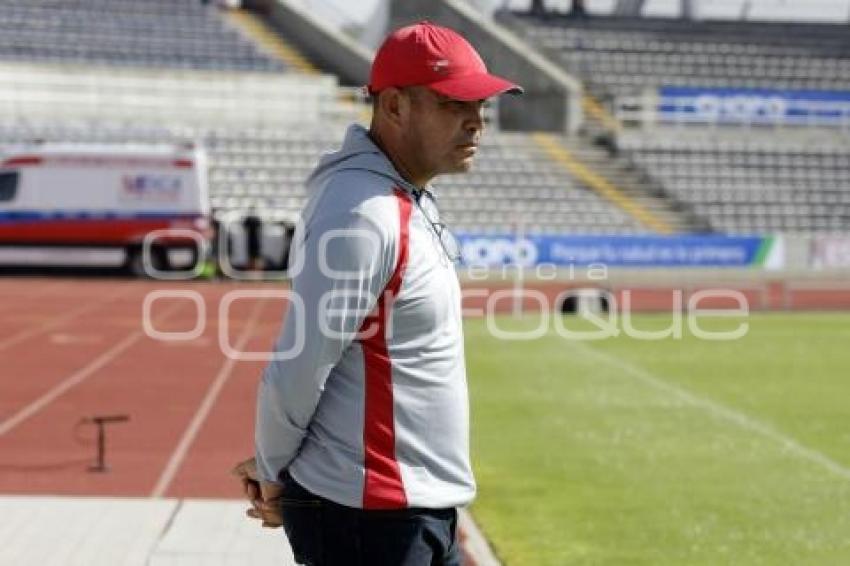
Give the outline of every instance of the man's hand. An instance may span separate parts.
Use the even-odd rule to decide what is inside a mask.
[[[277,500],[282,496],[282,489],[279,485],[258,480],[255,458],[252,458],[239,463],[233,468],[232,473],[241,480],[244,495],[253,506],[246,511],[247,516],[255,519],[262,520],[262,527],[274,528],[281,527],[283,522]]]

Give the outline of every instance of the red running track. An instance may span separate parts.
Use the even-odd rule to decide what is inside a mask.
[[[227,473],[235,462],[251,454],[253,449],[253,416],[256,387],[264,362],[229,360],[219,347],[219,304],[227,292],[246,289],[279,290],[282,284],[163,283],[113,280],[56,280],[51,279],[0,279],[0,493],[201,497],[240,497],[238,485]],[[147,293],[165,289],[195,292],[206,308],[203,333],[193,340],[175,342],[151,339],[142,328],[142,306]],[[229,317],[229,341],[247,351],[269,351],[278,332],[285,303],[279,299],[241,299],[233,303]],[[161,332],[191,331],[198,319],[197,305],[187,298],[163,298],[153,304],[151,311],[155,329]],[[90,473],[87,468],[95,461],[94,427],[78,424],[83,416],[129,414],[130,422],[108,427],[108,473]]]

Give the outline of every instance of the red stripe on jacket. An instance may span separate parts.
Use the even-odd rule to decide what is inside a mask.
[[[360,331],[366,330],[367,337],[361,340],[365,366],[365,401],[364,434],[365,474],[363,493],[363,508],[368,509],[391,509],[407,507],[407,498],[395,453],[394,405],[392,375],[392,363],[388,354],[386,331],[394,300],[398,295],[409,256],[409,224],[412,208],[411,201],[405,192],[397,188],[393,190],[399,206],[400,226],[398,242],[398,255],[394,271],[378,301],[374,311],[364,320]]]

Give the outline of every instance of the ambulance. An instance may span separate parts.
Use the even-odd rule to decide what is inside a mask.
[[[137,275],[151,274],[151,270],[189,269],[212,236],[207,178],[207,160],[204,150],[190,145],[110,145],[37,143],[0,149],[0,265],[123,266]]]

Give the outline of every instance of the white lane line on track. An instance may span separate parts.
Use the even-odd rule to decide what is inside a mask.
[[[112,293],[93,303],[87,303],[69,312],[40,324],[34,327],[23,330],[7,338],[0,340],[0,352],[29,338],[43,333],[57,326],[75,318],[89,311],[96,309],[129,292],[131,287],[121,286],[117,292]]]
[[[232,358],[227,358],[209,387],[202,401],[169,459],[150,495],[153,498],[161,498],[166,493],[208,416],[215,404],[221,391],[231,375],[237,361]],[[267,299],[263,298],[255,304],[247,322],[238,339],[235,347],[236,351],[241,351],[253,335],[253,331],[262,307]]]
[[[39,398],[25,406],[6,420],[0,422],[0,438],[41,411],[54,401],[104,367],[114,360],[145,335],[143,331],[134,331],[118,343],[96,358],[87,365],[72,374],[53,387]],[[176,303],[167,309],[157,320],[162,321],[172,315],[182,304]]]
[[[746,414],[725,406],[705,397],[700,396],[667,381],[636,365],[624,361],[614,356],[598,350],[578,341],[571,341],[572,345],[587,356],[620,370],[648,386],[673,396],[688,404],[699,408],[719,419],[732,423],[748,431],[756,433],[777,443],[787,452],[797,457],[814,463],[843,479],[850,481],[850,469],[821,452],[803,445],[795,439],[780,432]]]

